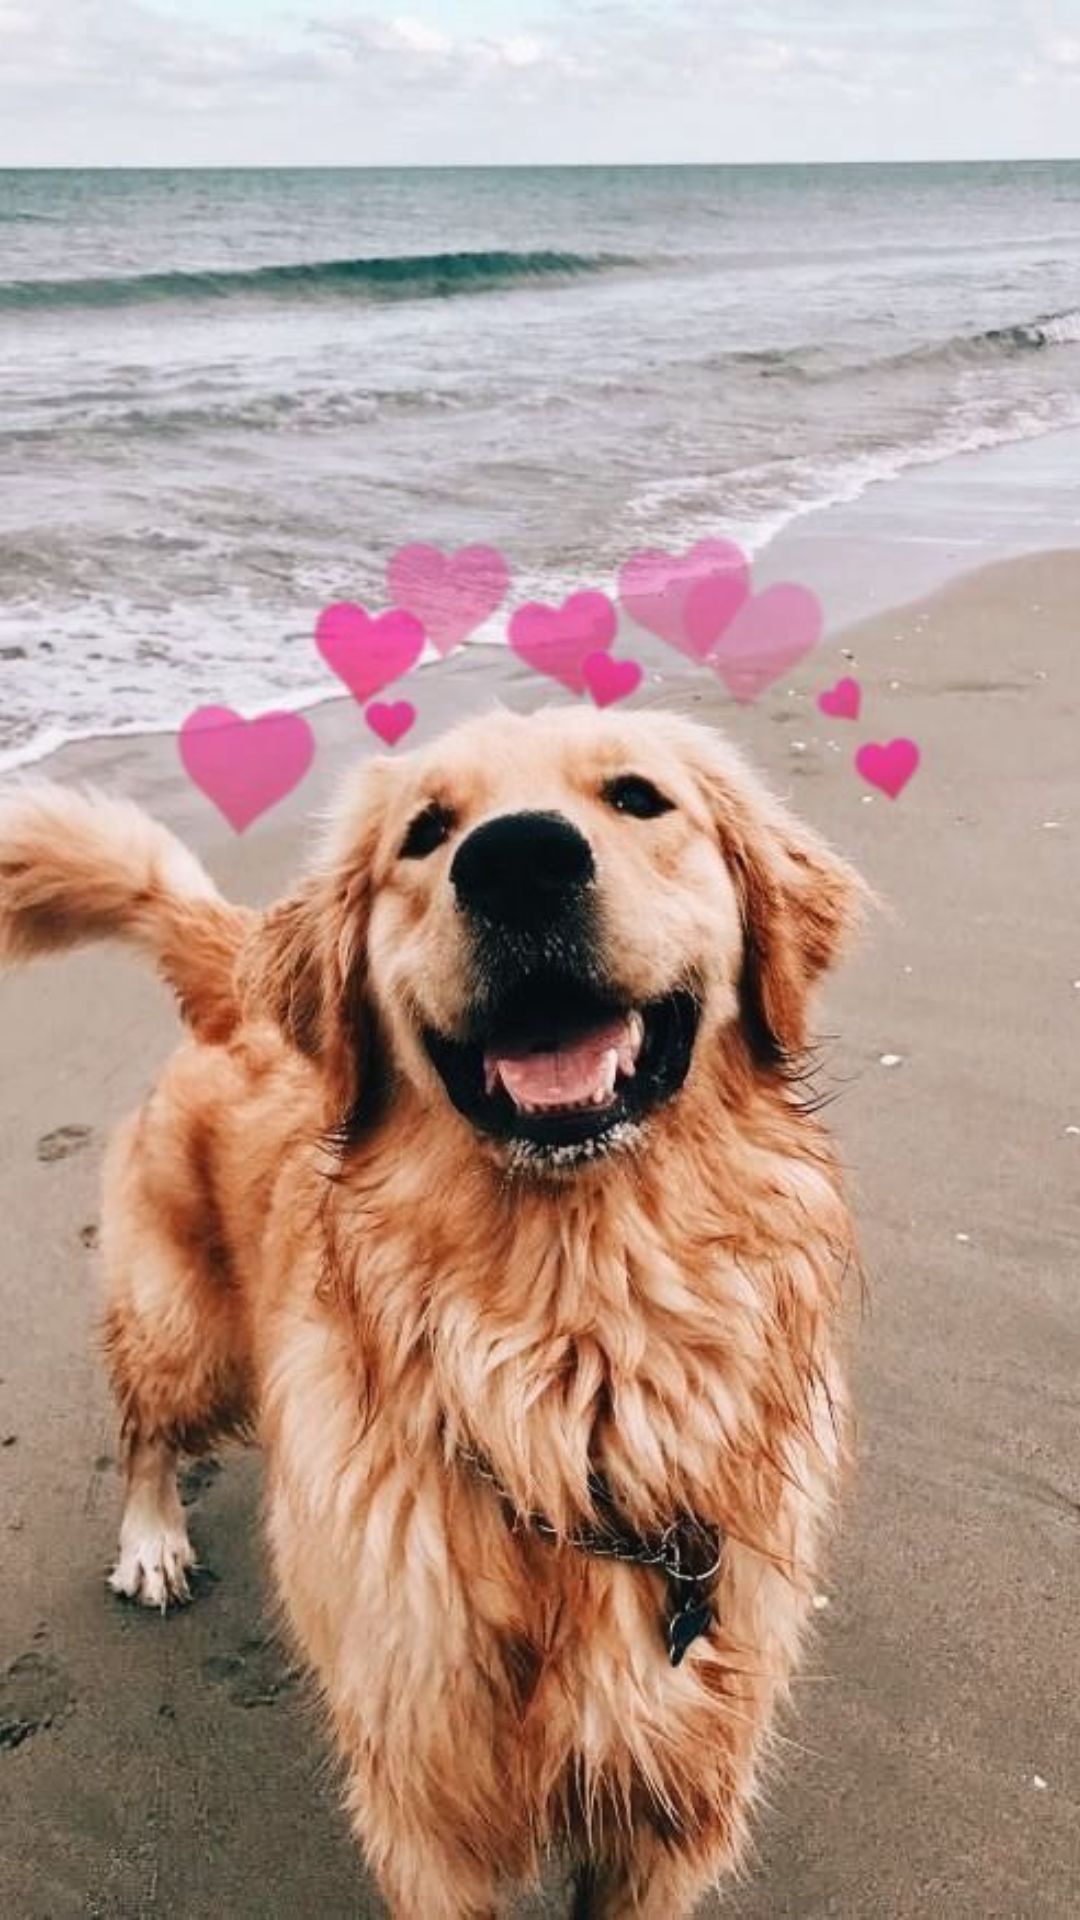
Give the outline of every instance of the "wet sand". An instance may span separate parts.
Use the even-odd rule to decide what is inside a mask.
[[[860,1465],[778,1775],[758,1825],[758,1857],[746,1884],[713,1909],[741,1919],[1070,1920],[1080,1908],[1080,1399],[1080,985],[1080,553],[1011,560],[838,636],[752,710],[735,709],[709,677],[657,647],[640,701],[673,704],[715,720],[747,745],[781,791],[859,864],[890,905],[826,999],[822,1079],[856,1187],[870,1280],[859,1337]],[[94,1346],[96,1185],[105,1132],[141,1096],[177,1032],[167,996],[129,956],[98,950],[0,980],[0,1912],[14,1920],[69,1920],[69,1916],[353,1920],[382,1911],[356,1864],[314,1713],[276,1645],[257,1535],[258,1457],[232,1455],[188,1478],[193,1533],[206,1567],[198,1605],[165,1621],[117,1605],[103,1588],[118,1515],[115,1428]],[[357,710],[341,701],[317,709],[318,767],[297,795],[238,839],[181,777],[171,739],[93,742],[68,749],[42,770],[133,794],[194,842],[227,892],[258,901],[282,891],[300,861],[308,818],[367,739]],[[417,679],[422,736],[481,703],[536,704],[545,690],[505,656],[478,650]],[[904,735],[919,742],[924,765],[897,802],[869,793],[850,765],[856,743]],[[860,722],[824,721],[814,697],[841,672],[858,676],[865,700]],[[555,1892],[521,1914],[563,1911]]]

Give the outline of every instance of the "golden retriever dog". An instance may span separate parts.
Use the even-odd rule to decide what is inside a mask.
[[[45,786],[17,791],[0,804],[0,957],[11,961],[96,938],[126,938],[152,957],[175,990],[190,1034],[110,1149],[105,1180],[106,1350],[126,1439],[129,1481],[113,1589],[156,1609],[185,1598],[193,1555],[176,1486],[177,1461],[232,1436],[258,1435],[267,1460],[266,1525],[277,1590],[333,1724],[354,1828],[396,1920],[491,1920],[554,1852],[573,1862],[577,1916],[676,1920],[738,1862],[770,1727],[798,1655],[846,1444],[838,1307],[854,1241],[833,1151],[799,1091],[810,995],[856,917],[862,887],[851,869],[782,806],[712,732],[672,716],[562,710],[472,720],[422,752],[366,764],[337,812],[318,861],[290,898],[262,913],[229,905],[175,839],[130,804]]]

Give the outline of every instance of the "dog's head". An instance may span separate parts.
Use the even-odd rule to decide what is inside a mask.
[[[861,885],[854,872],[772,798],[732,750],[706,729],[668,715],[606,716],[575,708],[522,717],[502,713],[465,724],[422,753],[372,763],[361,775],[335,825],[321,867],[292,899],[270,913],[255,945],[247,980],[248,1009],[274,1017],[300,1049],[323,1065],[339,1109],[359,1127],[405,1080],[431,1105],[448,1103],[487,1150],[520,1167],[565,1170],[642,1137],[642,1124],[668,1106],[718,1044],[740,1035],[753,1069],[776,1076],[805,1048],[808,990],[836,954],[858,907]]]

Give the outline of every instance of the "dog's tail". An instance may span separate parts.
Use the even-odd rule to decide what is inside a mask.
[[[239,951],[256,915],[223,899],[196,858],[171,833],[130,802],[42,783],[0,794],[0,966],[103,939],[125,940],[151,957],[178,997],[183,1015],[202,1039],[223,1039],[237,1023],[239,1009],[234,979]]]

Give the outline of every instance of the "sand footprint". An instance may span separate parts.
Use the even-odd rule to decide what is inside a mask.
[[[64,1159],[84,1149],[93,1138],[93,1129],[87,1126],[75,1125],[65,1125],[41,1137],[37,1142],[36,1153],[39,1161],[48,1164]]]
[[[249,1638],[242,1642],[234,1653],[212,1656],[203,1662],[203,1670],[209,1680],[225,1688],[232,1703],[247,1709],[274,1705],[280,1697],[293,1689],[299,1680],[299,1669],[285,1662],[283,1651],[272,1636]]]
[[[36,1734],[60,1723],[71,1709],[73,1703],[68,1685],[55,1661],[39,1652],[32,1651],[19,1656],[0,1675],[0,1752],[13,1751]]]

